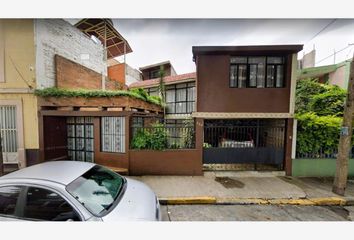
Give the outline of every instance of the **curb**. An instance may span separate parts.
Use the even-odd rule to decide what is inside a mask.
[[[160,204],[165,205],[173,205],[192,204],[216,204],[217,202],[217,201],[216,197],[213,197],[204,196],[200,197],[189,197],[163,198],[159,198],[159,200]]]
[[[163,198],[159,198],[160,205],[175,205],[198,204],[203,204],[226,205],[289,205],[312,206],[354,206],[354,199],[347,199],[339,197],[325,197],[321,198],[287,199],[274,199],[252,198],[224,198],[218,199],[215,197],[205,196],[200,197],[183,197]]]

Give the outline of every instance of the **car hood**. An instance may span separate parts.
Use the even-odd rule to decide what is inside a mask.
[[[127,178],[127,184],[125,192],[121,199],[114,209],[104,216],[102,218],[103,221],[122,221],[120,220],[129,221],[143,220],[152,221],[156,221],[156,213],[157,207],[156,196],[154,192],[145,184],[139,181]]]

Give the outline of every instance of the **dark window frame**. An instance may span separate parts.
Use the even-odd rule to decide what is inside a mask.
[[[145,89],[148,94],[151,95],[151,93],[155,93],[157,94],[152,96],[159,96],[159,94],[158,87],[150,87],[152,88],[147,88]],[[153,89],[155,90],[152,90]]]
[[[195,82],[188,82],[184,83],[181,83],[169,85],[168,85],[165,87],[169,89],[165,89],[165,103],[168,104],[174,104],[174,110],[171,112],[167,112],[167,114],[189,114],[196,110],[195,109],[196,97],[195,99],[195,96],[193,100],[188,100],[189,97],[188,90],[194,88],[194,97],[196,94],[196,89]],[[176,101],[177,97],[177,90],[181,90],[182,88],[185,92],[185,100],[181,101]],[[166,92],[173,90],[174,92],[174,101],[168,102],[167,101],[167,96]],[[186,110],[183,112],[177,112],[177,104],[180,103],[185,103],[186,105]],[[192,104],[192,109],[189,109],[188,104]],[[178,85],[181,85],[183,84],[187,85],[183,87],[178,87]]]
[[[287,65],[287,60],[286,56],[282,55],[232,55],[234,56],[230,56],[229,65],[229,88],[282,88],[286,88],[287,72],[286,73]],[[258,87],[258,64],[253,63],[249,63],[249,58],[255,58],[258,57],[264,57],[265,59],[264,82],[264,87]],[[244,87],[239,87],[239,80],[240,82],[239,75],[239,70],[241,65],[246,65],[246,86]],[[268,72],[268,66],[275,66],[274,77],[274,81],[273,86],[269,87],[268,86],[268,80],[267,76]],[[282,66],[283,68],[283,73],[282,86],[280,87],[276,87],[277,66]],[[250,73],[251,75],[250,69],[251,65],[256,65],[256,85],[254,86],[250,86]],[[236,66],[236,76],[235,83],[237,83],[233,86],[232,87],[231,80],[231,66]],[[233,57],[244,57],[247,59],[246,63],[233,63],[231,62],[231,58],[235,58]],[[281,58],[282,63],[268,63],[268,58],[270,57],[277,57]]]
[[[17,219],[23,220],[40,221],[47,221],[45,220],[29,218],[24,217],[24,210],[26,202],[26,198],[28,191],[29,188],[40,188],[57,194],[65,201],[70,205],[75,212],[79,218],[79,221],[84,221],[85,218],[72,201],[59,191],[49,186],[47,186],[40,184],[8,184],[0,186],[1,187],[20,187],[21,189],[16,205],[15,214],[18,214],[16,215],[1,215],[0,213],[0,216]]]
[[[103,137],[104,133],[102,131],[102,126],[103,122],[102,118],[104,118],[105,117],[100,117],[99,120],[100,126],[99,124],[100,134],[100,152],[105,153],[122,154],[126,154],[126,149],[123,150],[123,152],[111,151],[107,151],[103,150]],[[116,136],[114,135],[124,136],[124,142],[126,137],[125,130],[126,125],[125,118],[123,116],[105,116],[109,118],[111,117],[115,117],[119,118],[122,117],[124,120],[124,135],[115,134],[111,134],[109,135]]]
[[[155,69],[157,70],[150,70],[149,73],[149,79],[154,79],[159,77],[159,75],[160,69]]]
[[[84,122],[77,122],[78,118],[80,118],[82,116],[76,117],[75,116],[71,118],[75,119],[73,123],[69,123],[67,119],[66,122],[67,127],[70,125],[74,127],[74,131],[75,135],[74,137],[70,136],[67,136],[67,140],[68,139],[70,138],[74,140],[74,145],[75,145],[74,149],[70,149],[68,145],[67,149],[68,153],[69,151],[73,152],[74,155],[75,153],[75,160],[73,161],[80,161],[78,160],[77,159],[77,152],[84,152],[84,158],[83,162],[87,162],[87,158],[86,153],[88,153],[88,152],[93,154],[92,162],[95,162],[94,142],[92,148],[93,147],[92,151],[87,150],[86,147],[86,142],[89,140],[93,140],[93,143],[94,141],[94,125],[93,120],[92,118],[92,122],[86,122],[86,118],[88,117],[82,117],[84,118]],[[84,149],[81,151],[76,148],[76,140],[78,139],[84,139]],[[82,125],[84,128],[83,132],[83,136],[81,137],[76,136],[76,126],[79,126],[77,125]],[[92,126],[93,130],[93,137],[90,137],[86,136],[86,130],[88,126]]]
[[[10,185],[12,184],[8,184],[4,185],[1,185],[0,188],[13,187],[15,187],[20,188],[16,202],[14,212],[12,215],[1,214],[0,212],[0,216],[5,218],[22,219],[20,218],[22,217],[18,216],[20,209],[22,205],[23,197],[25,189],[25,188],[26,187],[19,184]]]
[[[83,221],[83,217],[82,216],[75,206],[71,203],[69,199],[68,199],[62,194],[58,191],[54,189],[44,186],[31,185],[26,185],[28,186],[24,186],[23,192],[24,190],[24,198],[21,199],[22,216],[20,217],[21,219],[39,221],[50,221],[50,220],[31,218],[29,218],[24,216],[25,212],[25,207],[27,204],[27,195],[30,188],[36,188],[48,191],[56,194],[68,204],[72,209],[79,219],[79,221]]]

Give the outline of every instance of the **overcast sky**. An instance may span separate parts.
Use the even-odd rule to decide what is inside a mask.
[[[314,45],[316,49],[316,65],[322,65],[333,64],[334,60],[333,55],[320,62],[319,61],[333,53],[334,49],[337,51],[347,47],[349,43],[354,43],[354,20],[338,19],[308,19],[304,20],[300,19],[275,20],[269,19],[113,19],[114,25],[118,31],[122,34],[129,43],[134,52],[127,54],[127,63],[135,68],[163,61],[170,60],[178,74],[195,71],[195,65],[192,59],[192,46],[205,45],[246,45],[269,44],[305,44],[304,49],[306,54],[312,50]],[[336,54],[336,61],[337,63],[346,59],[353,55],[354,45],[353,45]],[[300,51],[299,55],[300,57],[304,54]]]

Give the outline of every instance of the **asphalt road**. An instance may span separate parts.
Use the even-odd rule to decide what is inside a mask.
[[[354,220],[354,207],[343,207],[335,206],[331,207],[311,206],[282,205],[283,206],[265,205],[167,205],[169,206],[163,205],[161,207],[163,221],[350,221]]]

